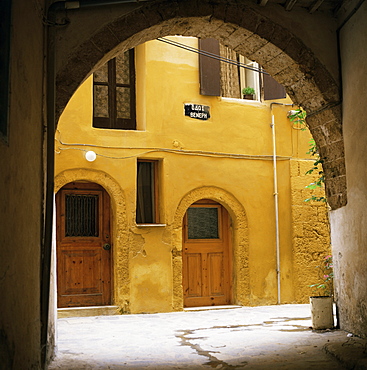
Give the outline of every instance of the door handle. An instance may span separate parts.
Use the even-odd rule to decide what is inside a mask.
[[[106,250],[110,250],[111,249],[111,245],[107,243],[103,245],[103,249]]]

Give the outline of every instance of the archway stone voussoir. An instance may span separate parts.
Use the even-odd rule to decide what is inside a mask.
[[[266,44],[258,50],[253,54],[254,57],[257,62],[264,66],[265,64],[276,57],[281,53],[282,53],[282,50],[281,50],[269,42]]]
[[[116,43],[120,41],[113,31],[106,27],[106,32],[102,33],[97,33],[92,36],[90,40],[95,47],[102,55],[101,60],[103,56],[112,50],[116,47]]]
[[[135,22],[130,22],[130,19],[127,17],[123,17],[116,20],[110,23],[108,27],[118,39],[121,42],[133,36],[146,28],[145,17],[145,13],[141,12],[135,12]]]
[[[344,157],[344,148],[343,141],[341,140],[336,142],[330,143],[323,147],[318,147],[321,159],[323,160],[325,164],[330,164]]]
[[[304,78],[304,74],[300,71],[297,64],[295,63],[289,65],[284,69],[283,69],[279,72],[275,73],[275,71],[273,67],[277,68],[278,66],[274,64],[267,63],[266,65],[266,69],[272,76],[274,78],[285,87],[290,87],[296,81],[298,81]]]
[[[254,10],[250,8],[246,8],[242,18],[242,21],[241,26],[254,33],[256,33],[257,29],[257,28],[263,17],[259,15],[260,14],[254,11]]]
[[[197,37],[202,38],[215,38],[217,29],[218,29],[222,26],[223,22],[223,21],[215,19],[215,18],[208,17],[204,17],[202,21],[206,21],[202,30],[199,30]]]
[[[248,38],[252,36],[253,34],[252,32],[247,30],[241,27],[236,30],[236,31],[232,33],[231,37],[226,40],[226,46],[233,49],[240,53],[240,49],[246,47],[242,44],[245,44]]]
[[[237,26],[227,23],[222,23],[222,24],[216,31],[216,37],[221,43],[226,45],[228,43],[227,41],[231,36],[238,28]]]
[[[338,159],[337,159],[330,163],[327,163],[326,169],[325,172],[328,176],[326,177],[330,178],[334,178],[346,175],[346,170],[344,158],[343,157]]]
[[[347,196],[345,191],[342,192],[328,197],[328,205],[330,206],[331,210],[335,210],[340,208],[346,205],[347,203]]]
[[[317,94],[308,98],[309,99],[305,99],[303,95],[298,93],[297,89],[296,89],[292,91],[294,91],[297,98],[298,104],[302,106],[306,111],[309,114],[311,114],[318,110],[324,108],[322,107],[326,107],[329,102],[324,99],[324,98],[320,92]]]
[[[267,40],[267,41],[271,40],[271,38],[274,32],[275,27],[274,23],[266,19],[261,19],[257,27],[256,32],[259,36]]]
[[[301,54],[306,54],[309,58],[312,54],[311,51],[297,38],[293,36],[289,40],[285,48],[284,47],[284,52],[291,58],[299,63],[302,63],[302,61]]]
[[[335,81],[331,76],[326,69],[321,63],[317,63],[312,70],[313,75],[316,82],[321,92],[327,91],[329,90],[331,86],[335,85]]]
[[[292,33],[283,27],[277,24],[274,24],[273,32],[268,41],[272,43],[280,49],[284,51],[288,45],[291,39],[294,37]]]
[[[330,108],[323,111],[316,115],[312,116],[307,119],[309,126],[313,128],[313,133],[319,132],[325,139],[325,143],[324,145],[332,143],[341,141],[343,140],[341,120],[341,109],[338,105],[338,107]],[[319,142],[319,146],[323,146],[323,144]]]
[[[346,187],[346,178],[345,174],[341,174],[340,176],[325,179],[326,191],[328,197],[331,197],[337,194],[339,194],[343,193],[343,192]]]
[[[317,142],[319,147],[322,147],[327,145],[327,139],[325,136],[321,125],[316,126],[318,127],[313,127],[313,123],[309,121],[311,120],[307,118],[307,122],[310,129],[312,133],[313,139],[314,137],[315,142]],[[319,124],[318,120],[316,124]]]
[[[305,78],[302,79],[298,79],[300,80],[294,82],[291,86],[297,97],[298,102],[299,101],[306,102],[310,101],[317,100],[320,98],[321,94],[317,86],[309,80]]]
[[[267,40],[266,40],[255,34],[254,34],[248,38],[245,42],[244,48],[245,52],[245,56],[249,59],[254,60],[255,53],[268,43]]]
[[[298,69],[298,65],[296,65],[293,59],[292,59],[283,52],[281,52],[276,56],[272,59],[268,61],[264,67],[271,75],[276,77],[278,73],[279,73],[289,68],[297,66],[297,70]],[[288,71],[291,72],[291,69]]]

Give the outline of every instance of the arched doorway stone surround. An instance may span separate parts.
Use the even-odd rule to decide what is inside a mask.
[[[231,194],[220,188],[212,186],[207,186],[194,189],[186,194],[181,200],[176,210],[173,222],[167,233],[170,233],[172,249],[173,294],[173,310],[182,310],[183,304],[182,277],[182,225],[184,216],[188,208],[194,203],[202,199],[209,199],[217,202],[224,206],[230,215],[232,222],[232,234],[233,281],[233,287],[234,303],[245,305],[250,305],[249,258],[248,222],[245,210],[239,201]]]
[[[241,3],[222,0],[213,1],[207,0],[161,0],[145,3],[123,15],[111,12],[110,18],[103,14],[103,22],[86,36],[81,20],[74,16],[69,18],[78,31],[76,23],[80,21],[79,31],[84,33],[80,43],[73,43],[72,49],[59,54],[57,61],[57,103],[56,110],[59,115],[78,86],[95,69],[119,52],[155,38],[175,34],[202,37],[213,37],[219,39],[221,43],[260,63],[279,83],[283,84],[294,102],[305,108],[308,114],[307,121],[323,161],[327,197],[331,209],[337,209],[346,204],[346,178],[341,116],[341,100],[338,83],[314,52],[298,37],[285,26],[262,14],[261,7],[256,7],[247,2]],[[89,18],[96,14],[89,11]],[[301,24],[302,18],[295,21]],[[62,30],[58,38],[62,37]]]
[[[55,177],[55,194],[65,185],[71,182],[80,181],[86,181],[95,183],[100,185],[106,190],[110,197],[113,218],[111,218],[112,222],[113,250],[113,281],[114,279],[113,289],[114,303],[119,306],[125,311],[129,311],[130,289],[129,258],[129,248],[130,242],[126,217],[125,194],[117,182],[109,175],[101,171],[93,171],[86,169],[73,169],[63,171]]]

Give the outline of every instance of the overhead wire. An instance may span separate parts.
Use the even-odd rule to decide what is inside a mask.
[[[158,41],[164,42],[169,44],[186,50],[192,52],[209,57],[210,58],[218,60],[222,62],[238,66],[238,67],[248,69],[258,73],[263,73],[261,74],[269,75],[268,73],[261,68],[257,68],[240,62],[235,60],[223,57],[219,55],[202,50],[183,44],[173,40],[171,40],[164,38],[157,38]]]

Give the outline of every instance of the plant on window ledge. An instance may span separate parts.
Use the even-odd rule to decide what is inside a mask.
[[[310,145],[309,149],[306,154],[309,154],[315,158],[312,168],[305,173],[306,175],[313,174],[318,172],[318,178],[313,182],[306,186],[307,189],[313,190],[324,187],[324,173],[322,169],[318,166],[324,162],[319,155],[318,149],[314,139],[312,138],[309,143]],[[293,125],[297,125],[297,128],[303,131],[306,130],[307,125],[305,120],[306,118],[306,112],[301,109],[297,109],[289,112],[288,117],[293,124]],[[326,198],[323,196],[318,197],[318,196],[313,195],[309,198],[305,199],[305,202],[313,201],[322,202],[326,202]]]
[[[255,89],[251,87],[246,87],[242,89],[243,98],[245,99],[252,100],[254,99]]]

